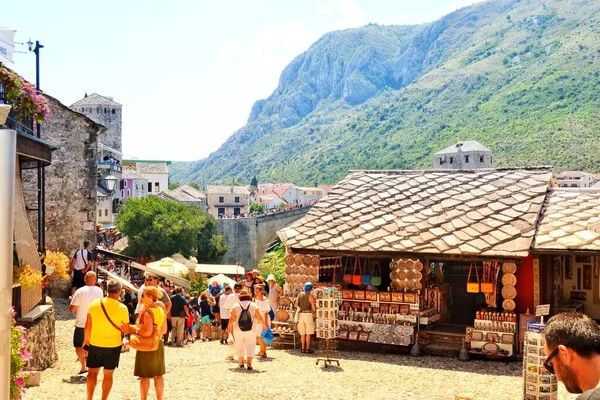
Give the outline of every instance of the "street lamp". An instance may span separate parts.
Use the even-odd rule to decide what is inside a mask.
[[[112,175],[109,175],[104,178],[104,179],[106,183],[106,187],[108,191],[112,193],[115,187],[115,186],[117,179],[116,177]]]

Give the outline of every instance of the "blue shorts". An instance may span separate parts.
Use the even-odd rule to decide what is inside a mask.
[[[208,324],[212,323],[212,320],[211,320],[209,315],[204,315],[206,316],[203,316],[201,320],[202,324]]]

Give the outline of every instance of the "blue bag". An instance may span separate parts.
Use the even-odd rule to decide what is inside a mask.
[[[274,335],[271,329],[272,328],[268,328],[260,334],[262,339],[267,345],[272,344],[272,343],[274,340]]]
[[[272,322],[275,318],[275,314],[272,308],[271,308],[268,314],[269,314],[270,319]]]

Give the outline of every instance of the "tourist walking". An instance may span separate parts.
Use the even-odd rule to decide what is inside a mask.
[[[314,334],[315,328],[314,318],[316,314],[315,301],[314,297],[311,293],[313,289],[313,286],[311,282],[306,282],[304,286],[304,291],[299,293],[295,303],[295,307],[298,308],[298,316],[297,327],[301,340],[301,353],[314,353],[311,347],[311,335]]]
[[[91,240],[85,240],[83,243],[83,248],[79,249],[75,252],[70,264],[69,269],[73,273],[71,291],[71,296],[78,289],[85,285],[84,275],[91,269],[93,258]]]
[[[267,326],[256,304],[251,301],[251,293],[245,289],[239,293],[239,301],[232,308],[228,329],[229,333],[233,335],[235,342],[235,347],[237,354],[239,363],[238,368],[244,368],[244,359],[246,359],[245,363],[248,370],[252,370],[252,360],[254,356],[256,347],[256,336],[254,328],[254,321],[258,321],[262,325],[262,330],[266,330]]]
[[[232,322],[231,319],[231,312],[233,308],[239,301],[239,296],[242,290],[242,283],[234,283],[233,289],[233,293],[229,295],[226,301],[222,307],[228,310],[230,315],[227,327],[228,337],[228,344],[234,339],[230,332],[230,327]],[[228,354],[226,360],[232,361],[234,357],[235,351],[234,346],[228,345]]]
[[[88,348],[87,366],[88,370],[87,385],[87,400],[92,400],[100,369],[103,367],[102,400],[107,400],[112,386],[114,369],[118,367],[121,353],[122,337],[122,330],[129,331],[129,319],[127,307],[119,301],[122,286],[118,281],[110,280],[107,285],[107,297],[94,300],[89,307],[84,332],[83,348]]]
[[[163,341],[159,340],[157,349],[149,351],[145,351],[137,350],[135,359],[134,376],[140,377],[140,396],[141,400],[147,400],[150,384],[150,379],[154,379],[154,386],[157,400],[163,400],[165,367],[164,346]],[[144,305],[144,312],[141,316],[139,324],[131,328],[131,333],[135,333],[143,337],[149,337],[155,334],[160,335],[164,330],[166,319],[165,308],[159,300],[162,296],[162,292],[156,287],[149,286],[144,289],[140,300]]]
[[[274,275],[270,274],[267,278],[267,280],[269,287],[268,296],[270,305],[272,310],[276,312],[279,306],[279,300],[283,292],[283,291],[276,281]]]
[[[170,342],[178,347],[182,347],[183,345],[184,336],[186,321],[189,314],[188,302],[183,295],[183,290],[180,286],[175,289],[175,293],[171,298],[171,326],[172,324],[171,338]]]
[[[216,304],[212,299],[207,292],[203,292],[200,296],[200,301],[199,306],[200,310],[202,327],[201,330],[201,338],[202,342],[212,340],[212,321],[211,317],[212,315],[211,311],[211,307]]]
[[[212,313],[214,316],[214,322],[216,325],[220,325],[220,308],[218,304],[218,298],[224,293],[223,288],[215,279],[207,289],[213,299],[215,304],[212,308]]]
[[[265,322],[267,327],[270,327],[270,321],[269,312],[271,309],[269,300],[266,296],[265,291],[265,285],[260,284],[255,286],[254,291],[255,294],[254,301],[257,306],[260,313]],[[261,335],[263,330],[261,326],[258,321],[255,321],[255,332],[258,339],[260,350],[258,355],[262,358],[267,358],[267,346],[263,339]]]
[[[227,328],[229,320],[231,313],[230,309],[226,308],[225,305],[233,292],[231,287],[227,286],[224,290],[224,294],[219,297],[218,301],[220,306],[221,314],[221,338],[220,343],[224,345],[227,341]]]
[[[569,393],[582,393],[576,400],[600,400],[600,328],[596,322],[588,316],[575,312],[567,312],[558,314],[549,319],[543,330],[543,335],[545,340],[544,349],[547,357],[544,363],[545,368],[551,373],[555,374],[558,380],[562,382]]]
[[[97,277],[94,271],[87,271],[84,277],[85,286],[77,289],[73,295],[70,303],[69,310],[76,313],[75,320],[75,328],[73,336],[73,343],[77,357],[80,363],[80,368],[79,375],[87,372],[85,364],[85,352],[83,348],[84,334],[84,330],[86,323],[88,310],[93,301],[103,297],[103,292],[96,284]]]

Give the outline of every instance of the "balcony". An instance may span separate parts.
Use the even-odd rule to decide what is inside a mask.
[[[103,161],[98,159],[97,164],[98,170],[114,171],[117,172],[121,173],[122,171],[122,166],[114,160],[107,160]]]

